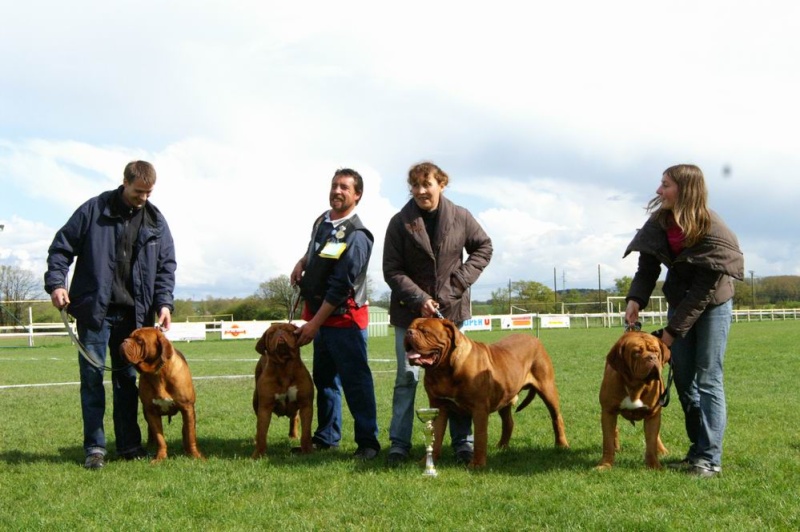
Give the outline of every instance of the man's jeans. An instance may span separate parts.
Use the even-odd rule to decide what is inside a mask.
[[[317,392],[317,413],[318,427],[314,434],[314,441],[325,445],[338,446],[341,438],[342,412],[341,391],[343,391],[350,412],[354,420],[355,440],[359,448],[381,449],[378,438],[377,411],[373,379],[367,356],[367,331],[356,328],[340,328],[322,326],[314,339],[313,370],[313,378]]]
[[[719,305],[709,305],[684,338],[676,338],[671,347],[672,364],[675,384],[685,416],[686,431],[691,443],[687,456],[691,463],[716,471],[721,470],[723,439],[726,423],[726,402],[723,385],[723,363],[732,316],[732,300]]]
[[[404,345],[404,339],[407,329],[395,326],[395,346],[397,362],[397,371],[392,403],[392,417],[390,425],[390,431],[391,449],[401,451],[407,455],[412,447],[411,437],[415,420],[415,411],[414,406],[419,376],[420,367],[410,365],[406,357]],[[463,451],[473,451],[473,439],[471,427],[473,419],[468,415],[456,415],[451,413],[448,417],[449,428],[453,447],[456,452]]]
[[[106,365],[107,347],[111,353],[111,374],[113,397],[113,420],[117,454],[122,455],[140,450],[142,446],[140,428],[138,422],[138,389],[136,385],[137,373],[119,353],[120,344],[135,328],[134,311],[109,310],[100,330],[91,330],[78,324],[78,336],[90,356],[98,363]],[[84,436],[84,449],[87,456],[93,453],[106,454],[106,440],[103,421],[106,403],[105,389],[103,384],[104,370],[94,367],[79,353],[80,391]]]

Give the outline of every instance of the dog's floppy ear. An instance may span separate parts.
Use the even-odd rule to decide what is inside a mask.
[[[267,336],[269,328],[256,343],[255,350],[262,355],[265,355],[267,350],[266,343]]]
[[[463,343],[463,336],[460,332],[457,326],[451,321],[447,319],[442,319],[441,322],[447,332],[451,345],[456,349],[460,347]]]
[[[624,358],[624,354],[627,344],[625,337],[623,336],[616,342],[609,352],[606,358],[606,361],[609,366],[617,372],[627,377],[629,373],[628,365]]]
[[[165,362],[169,360],[174,354],[174,349],[170,341],[166,337],[160,330],[156,329],[156,337],[157,353],[161,360]]]

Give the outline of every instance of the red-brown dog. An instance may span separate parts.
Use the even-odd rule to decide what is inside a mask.
[[[300,352],[294,332],[298,327],[289,323],[273,323],[258,341],[254,349],[262,355],[255,368],[255,388],[253,398],[253,407],[257,417],[256,445],[252,458],[259,458],[266,452],[267,446],[266,442],[272,414],[279,416],[288,416],[290,420],[289,435],[290,439],[296,439],[298,420],[301,426],[300,452],[305,454],[313,451],[311,439],[311,429],[314,399],[314,387],[312,379],[300,356]]]
[[[414,320],[408,329],[404,342],[409,363],[425,368],[424,383],[431,407],[440,409],[434,424],[433,454],[435,459],[439,457],[449,412],[469,413],[472,417],[474,425],[474,452],[470,467],[485,467],[488,442],[488,419],[490,413],[498,411],[502,421],[502,433],[497,447],[507,447],[513,431],[512,409],[521,391],[527,389],[529,393],[516,410],[520,411],[532,401],[538,393],[549,410],[557,447],[569,447],[559,406],[559,398],[552,361],[538,338],[524,334],[513,334],[491,344],[472,341],[460,332],[457,326],[449,320],[436,318],[419,318]]]
[[[644,461],[648,468],[661,469],[658,456],[667,454],[667,450],[662,443],[660,437],[661,412],[662,408],[659,400],[665,389],[661,374],[663,366],[670,361],[670,349],[658,338],[645,332],[629,332],[622,335],[607,355],[604,375],[599,395],[603,441],[603,453],[597,469],[607,469],[613,466],[616,451],[620,449],[617,417],[620,415],[633,423],[643,419],[646,448]]]
[[[148,428],[148,446],[155,441],[158,450],[152,462],[162,461],[167,455],[167,446],[163,431],[162,416],[170,418],[180,412],[182,417],[182,439],[185,452],[195,458],[204,458],[197,447],[196,438],[195,392],[189,367],[183,354],[177,350],[158,328],[149,327],[136,329],[120,346],[120,353],[130,364],[134,365],[139,373],[139,394]]]

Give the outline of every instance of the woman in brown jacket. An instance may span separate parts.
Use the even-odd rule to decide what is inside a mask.
[[[685,424],[690,446],[684,460],[671,466],[701,477],[713,477],[721,471],[722,443],[726,422],[726,403],[723,385],[723,362],[732,315],[733,279],[743,280],[744,268],[743,256],[736,237],[719,216],[707,208],[707,191],[702,172],[697,166],[682,164],[665,169],[657,194],[647,206],[652,215],[630,243],[624,255],[639,251],[639,265],[627,296],[626,321],[631,324],[638,320],[640,310],[646,307],[663,265],[668,269],[663,289],[669,305],[668,324],[661,333],[662,340],[670,347],[676,387],[685,416]]]
[[[449,201],[442,194],[449,181],[448,175],[433,163],[425,162],[411,167],[408,177],[412,198],[389,222],[384,243],[383,266],[384,277],[391,290],[390,323],[394,326],[397,363],[390,434],[391,446],[388,457],[389,465],[396,465],[408,458],[414,421],[414,402],[420,369],[407,363],[403,342],[407,328],[416,317],[433,317],[439,313],[459,326],[471,317],[469,291],[491,259],[492,253],[491,240],[468,210]],[[468,463],[472,458],[471,417],[451,417],[449,425],[453,447],[459,462]]]

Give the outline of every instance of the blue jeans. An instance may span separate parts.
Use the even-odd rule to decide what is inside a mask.
[[[412,445],[411,440],[415,417],[414,403],[419,377],[420,366],[411,366],[407,361],[404,345],[404,339],[407,329],[395,326],[395,347],[397,363],[397,369],[392,404],[392,416],[390,427],[391,450],[399,451],[408,455]],[[464,450],[473,451],[473,440],[471,428],[472,418],[468,415],[458,415],[451,413],[448,420],[452,446],[456,452]]]
[[[138,422],[138,389],[136,385],[137,374],[135,368],[129,365],[119,352],[119,348],[122,342],[135,328],[135,319],[132,311],[109,310],[100,330],[91,330],[78,324],[78,337],[88,353],[94,360],[102,365],[106,365],[107,349],[111,352],[111,376],[113,399],[113,420],[117,454],[121,455],[142,450],[141,431]],[[83,444],[86,455],[94,453],[106,454],[106,441],[103,422],[106,404],[105,388],[103,384],[104,370],[93,366],[79,353],[80,391],[84,438]]]
[[[723,438],[726,425],[726,402],[723,385],[723,363],[732,316],[732,300],[722,304],[708,306],[684,338],[676,338],[671,347],[672,364],[676,389],[685,415],[685,425],[690,447],[686,457],[691,463],[716,471],[721,469]]]
[[[340,328],[322,326],[314,339],[313,368],[313,378],[317,393],[317,413],[318,427],[313,436],[314,441],[325,445],[338,446],[341,439],[342,411],[341,393],[343,392],[350,412],[354,420],[355,441],[360,449],[366,447],[380,450],[378,438],[377,411],[373,380],[367,357],[367,331],[356,328]]]

